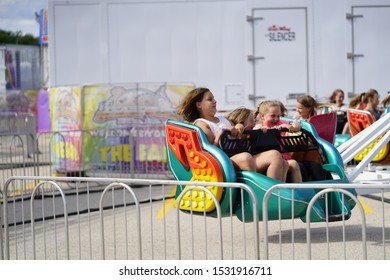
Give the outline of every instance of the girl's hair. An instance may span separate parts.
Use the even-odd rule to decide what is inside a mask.
[[[387,95],[382,101],[382,103],[385,110],[386,108],[386,107],[390,105],[390,90],[387,94]]]
[[[259,103],[254,113],[253,112],[255,118],[260,114],[266,114],[271,107],[279,107],[281,110],[283,115],[284,112],[281,106],[281,102],[280,101],[272,100],[266,100]],[[285,108],[283,104],[284,110]]]
[[[240,107],[235,109],[226,115],[226,118],[230,120],[234,125],[239,124],[239,123],[244,124],[244,123],[249,117],[253,117],[253,111],[247,108],[243,107]]]
[[[338,88],[339,89],[335,89],[329,99],[330,99],[330,103],[336,103],[336,100],[335,99],[338,93],[342,93],[345,97],[345,95],[342,89]]]
[[[367,104],[370,98],[371,98],[375,95],[379,95],[376,89],[370,89],[366,92],[364,92],[356,95],[350,100],[349,107],[351,108],[355,108],[361,103]]]
[[[190,91],[184,98],[181,103],[178,107],[178,114],[182,116],[184,120],[191,123],[195,121],[196,119],[200,118],[200,114],[197,108],[196,103],[202,101],[205,94],[206,93],[211,91],[207,88],[199,87],[201,88],[196,88]]]
[[[326,105],[319,104],[312,96],[308,95],[303,95],[298,98],[297,101],[299,103],[306,108],[310,108],[310,116],[314,116],[316,114],[316,110]]]
[[[287,117],[288,113],[288,111],[284,104],[280,101],[279,100],[275,100],[278,104],[279,102],[279,104],[281,111],[281,116],[283,117]]]

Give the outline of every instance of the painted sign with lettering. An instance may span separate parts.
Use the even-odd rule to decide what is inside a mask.
[[[83,127],[86,132],[84,136],[84,169],[105,172],[146,173],[166,171],[165,130],[164,129],[166,119],[178,119],[176,109],[184,95],[193,88],[193,85],[161,84],[126,84],[113,86],[107,85],[84,86],[83,91],[83,98],[84,110]]]
[[[52,87],[49,92],[50,104],[50,110],[52,122],[52,129],[53,133],[51,141],[52,156],[52,161],[57,171],[62,172],[73,172],[82,170],[82,139],[81,100],[81,91],[80,87]]]

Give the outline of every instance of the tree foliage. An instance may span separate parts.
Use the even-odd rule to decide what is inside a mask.
[[[35,37],[31,34],[29,34],[23,35],[21,31],[14,32],[10,31],[7,31],[0,29],[0,44],[14,44],[27,45],[31,45],[38,46],[39,44],[38,37]]]

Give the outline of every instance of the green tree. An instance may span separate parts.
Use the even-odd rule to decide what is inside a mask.
[[[31,34],[29,34],[23,35],[21,31],[14,32],[10,31],[7,31],[0,29],[0,44],[12,44],[29,45],[33,45],[38,46],[39,42],[38,37],[35,37]]]

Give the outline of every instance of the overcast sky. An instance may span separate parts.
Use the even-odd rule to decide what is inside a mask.
[[[0,29],[14,32],[21,31],[25,35],[29,33],[37,37],[38,37],[39,33],[39,24],[35,20],[35,12],[38,12],[42,9],[48,7],[48,0],[0,0]]]

